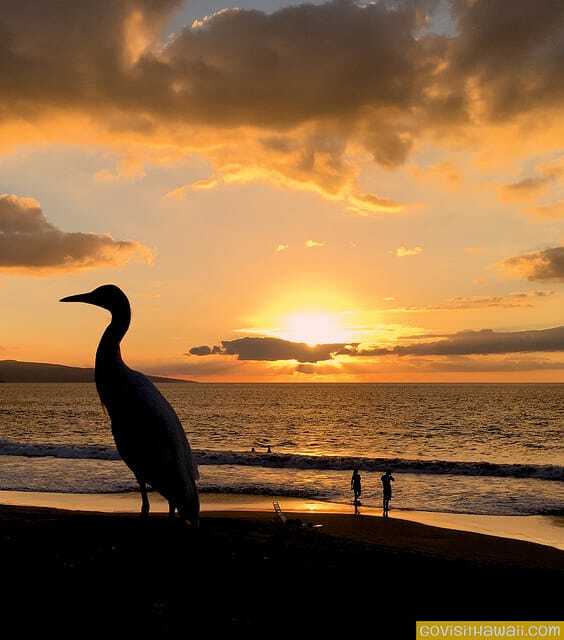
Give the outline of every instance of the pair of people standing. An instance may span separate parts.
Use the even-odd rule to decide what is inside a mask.
[[[389,503],[392,498],[392,486],[391,484],[394,480],[394,478],[388,469],[381,477],[381,480],[383,488],[383,517],[387,518],[389,514]],[[362,492],[361,477],[357,468],[353,472],[351,480],[351,486],[354,496],[354,500],[355,514],[358,514],[358,508],[360,505],[360,497]]]

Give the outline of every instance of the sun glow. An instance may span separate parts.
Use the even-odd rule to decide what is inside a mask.
[[[348,343],[351,339],[351,333],[344,325],[340,314],[326,312],[310,311],[304,311],[291,314],[285,317],[282,321],[280,330],[276,332],[279,337],[296,342],[303,342],[312,346],[319,344],[332,343]]]

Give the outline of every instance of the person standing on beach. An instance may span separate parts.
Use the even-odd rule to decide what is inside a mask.
[[[351,479],[351,488],[353,492],[354,496],[354,500],[355,514],[358,514],[358,507],[360,503],[360,498],[362,489],[361,488],[361,477],[359,473],[358,469],[354,469]]]
[[[389,470],[385,470],[387,471],[381,476],[381,480],[383,487],[383,517],[387,518],[389,514],[389,503],[392,498],[392,487],[391,482],[393,482],[394,478]]]

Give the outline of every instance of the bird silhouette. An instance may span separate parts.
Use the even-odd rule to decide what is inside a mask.
[[[169,516],[174,517],[177,510],[183,519],[197,526],[199,522],[199,500],[197,488],[198,470],[192,455],[189,443],[177,414],[157,388],[145,375],[129,368],[121,357],[120,344],[130,325],[131,311],[128,298],[120,288],[112,284],[101,286],[90,292],[61,298],[60,302],[81,302],[104,308],[111,313],[111,321],[102,336],[97,349],[95,365],[95,381],[100,400],[110,416],[112,431],[118,452],[134,474],[139,484],[142,498],[141,515],[148,516],[150,506],[147,490],[148,486],[162,494],[169,503]]]

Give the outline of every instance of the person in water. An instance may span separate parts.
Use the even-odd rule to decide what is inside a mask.
[[[381,476],[381,480],[383,487],[383,517],[387,518],[389,514],[389,503],[392,498],[392,487],[391,483],[395,480],[390,471],[391,470],[386,470],[386,472]]]
[[[360,504],[360,498],[362,490],[361,483],[361,477],[357,468],[353,472],[351,479],[351,488],[354,494],[354,498],[355,514],[359,513],[358,512],[358,507]]]

